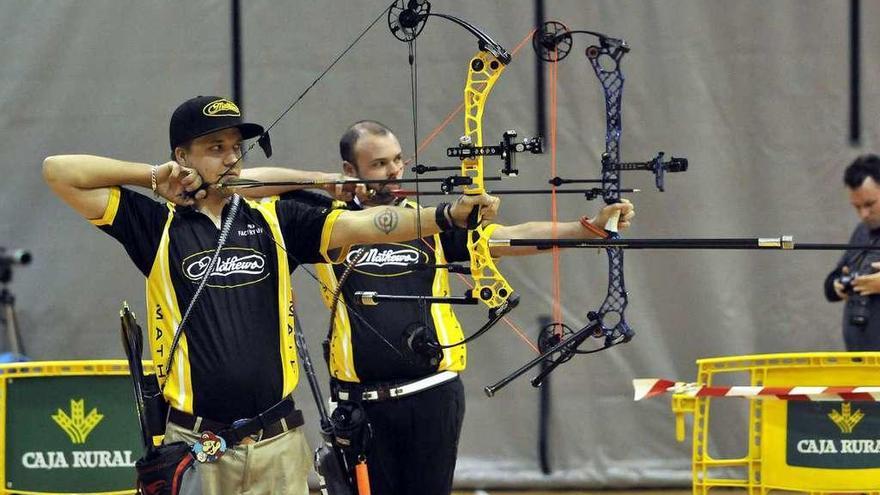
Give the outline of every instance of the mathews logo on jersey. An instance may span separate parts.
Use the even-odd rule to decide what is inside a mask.
[[[351,263],[360,260],[353,271],[372,276],[393,277],[407,274],[413,271],[412,266],[418,263],[428,263],[428,256],[425,252],[404,244],[384,244],[370,247],[365,254],[359,250],[352,250],[347,257],[347,262]]]
[[[208,277],[207,286],[229,288],[252,284],[264,280],[269,274],[266,264],[266,257],[261,253],[252,249],[244,248],[223,248]],[[214,251],[210,250],[197,253],[189,256],[183,260],[182,267],[185,276],[192,281],[198,283],[208,270]]]

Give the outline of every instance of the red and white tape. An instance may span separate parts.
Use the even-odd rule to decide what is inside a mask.
[[[736,397],[754,399],[768,399],[810,401],[880,401],[880,386],[805,386],[783,387],[743,386],[707,386],[696,383],[678,382],[662,379],[633,379],[634,397],[636,401],[669,393],[684,395],[688,397]]]

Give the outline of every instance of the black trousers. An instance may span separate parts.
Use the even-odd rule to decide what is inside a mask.
[[[451,493],[459,436],[465,410],[465,400],[463,386],[460,379],[456,379],[432,389],[399,399],[363,403],[369,421],[373,430],[373,438],[367,457],[370,478],[371,492],[377,495],[447,495]]]

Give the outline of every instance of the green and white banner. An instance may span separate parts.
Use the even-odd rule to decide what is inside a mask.
[[[138,423],[133,400],[130,376],[62,376],[7,379],[4,404],[6,409],[5,486],[7,490],[34,492],[100,493],[133,490],[135,482],[134,462],[142,453]]]
[[[833,469],[880,468],[880,403],[872,402],[796,402],[788,402],[788,413],[786,447],[786,461],[788,465],[794,466]]]

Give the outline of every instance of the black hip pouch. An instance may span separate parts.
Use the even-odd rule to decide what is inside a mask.
[[[185,478],[193,474],[194,457],[191,452],[191,448],[186,442],[175,442],[170,444],[166,444],[150,450],[146,455],[136,461],[135,466],[137,474],[137,488],[139,494],[148,495],[178,495],[183,487]]]

